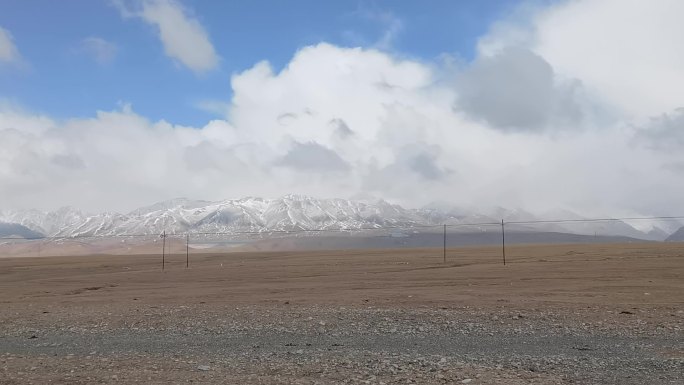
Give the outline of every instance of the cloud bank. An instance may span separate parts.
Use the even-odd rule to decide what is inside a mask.
[[[648,32],[662,40],[634,40],[624,49],[624,36],[634,36],[632,24],[613,21],[621,11],[642,19],[659,17],[660,13],[639,8],[646,2],[600,1],[571,2],[523,12],[514,19],[500,21],[480,42],[478,58],[457,68],[405,58],[379,49],[346,48],[323,43],[299,49],[285,68],[276,70],[265,60],[231,78],[232,96],[225,119],[212,121],[202,127],[182,127],[165,121],[151,122],[128,105],[113,111],[100,111],[93,117],[62,121],[6,107],[0,110],[0,201],[7,207],[52,207],[69,204],[88,209],[127,210],[147,203],[180,196],[210,200],[251,195],[274,196],[291,193],[341,197],[372,194],[412,207],[442,200],[456,205],[520,207],[535,211],[565,208],[589,215],[670,215],[683,213],[684,166],[682,106],[684,102],[678,82],[684,78],[684,66],[673,65],[673,47],[684,44],[684,34]],[[601,18],[611,31],[595,29],[601,43],[595,43],[583,32],[575,35],[574,24],[590,27],[595,18]],[[642,21],[650,29],[678,31],[679,23],[673,18]],[[617,71],[625,76],[621,85],[612,73],[600,77],[601,69],[615,63],[615,55],[623,58]],[[629,56],[642,49],[650,55],[647,60]],[[653,7],[668,7],[665,1],[647,3]],[[641,105],[637,96],[656,96]],[[669,78],[660,71],[667,67]]]

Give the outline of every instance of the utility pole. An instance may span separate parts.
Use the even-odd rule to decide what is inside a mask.
[[[446,224],[444,224],[443,241],[443,262],[446,263]]]
[[[166,238],[165,229],[162,234],[163,243],[162,256],[162,271],[164,271],[165,265],[165,242]]]
[[[502,218],[501,222],[501,226],[502,242],[502,248],[503,264],[506,265],[506,259],[505,240],[505,236],[504,221]]]

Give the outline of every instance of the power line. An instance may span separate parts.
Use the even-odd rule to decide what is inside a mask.
[[[658,217],[634,217],[612,218],[604,218],[582,219],[568,219],[546,220],[513,221],[508,221],[504,223],[508,224],[525,224],[548,223],[570,223],[575,222],[580,223],[620,221],[647,220],[680,220],[684,219],[684,216],[660,216]]]

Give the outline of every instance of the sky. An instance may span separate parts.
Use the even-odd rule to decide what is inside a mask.
[[[411,208],[437,203],[470,208],[498,206],[540,212],[568,209],[592,217],[604,215],[684,215],[684,22],[684,2],[677,0],[437,1],[254,1],[128,0],[12,1],[0,1],[0,209],[53,209],[68,205],[96,212],[107,210],[125,212],[146,204],[177,197],[216,200],[249,196],[277,197],[288,193],[347,198],[379,197]]]

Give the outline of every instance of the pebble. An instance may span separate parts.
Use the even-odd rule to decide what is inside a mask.
[[[149,377],[169,381],[184,367],[196,367],[196,371],[209,371],[218,378],[227,375],[226,383],[284,383],[286,378],[302,384],[350,383],[395,384],[412,383],[432,385],[482,383],[518,384],[529,383],[560,385],[575,379],[577,371],[593,376],[607,384],[645,383],[654,376],[662,383],[671,383],[680,367],[665,359],[656,359],[636,368],[607,366],[606,361],[612,365],[622,365],[622,361],[611,362],[612,357],[601,356],[607,343],[613,341],[636,341],[636,337],[664,336],[668,342],[680,335],[682,309],[667,308],[667,317],[654,322],[632,322],[635,318],[604,310],[599,318],[591,318],[597,311],[593,308],[580,315],[547,311],[472,310],[462,309],[444,311],[371,308],[330,309],[323,306],[301,307],[291,306],[278,309],[252,307],[194,312],[194,307],[187,310],[165,310],[155,307],[131,316],[126,324],[93,322],[93,327],[63,323],[72,340],[68,343],[52,343],[60,333],[60,325],[45,329],[15,324],[10,328],[0,325],[9,339],[15,337],[31,349],[49,347],[60,354],[54,357],[44,356],[51,363],[32,367],[35,361],[27,361],[21,368],[32,369],[18,383],[29,383],[32,377],[56,372],[69,378],[68,370],[76,368],[70,379],[109,372],[109,379],[132,383]],[[210,358],[201,347],[185,346],[169,357],[170,365],[146,353],[127,358],[112,355],[110,346],[106,344],[86,356],[67,354],[80,337],[105,333],[109,333],[144,337],[161,332],[166,333],[171,344],[177,336],[196,336],[199,343],[221,334],[235,338],[245,334],[249,339],[242,351],[239,344],[209,350]],[[537,337],[551,337],[562,342],[578,337],[583,340],[596,335],[600,346],[590,356],[572,351],[567,359],[557,359],[555,355],[546,355],[546,346],[538,346]],[[519,347],[523,353],[506,352],[495,359],[481,353],[512,342],[508,339],[526,344]],[[463,339],[470,342],[482,337],[487,343],[466,352],[449,348],[451,342]],[[640,343],[630,342],[625,347],[624,363],[643,357]],[[10,371],[12,358],[0,352],[0,373]],[[272,349],[271,335],[283,337],[284,349]],[[420,341],[438,340],[435,346],[425,350]],[[419,342],[417,347],[402,345],[407,339]],[[195,372],[196,384],[209,375]],[[261,373],[254,378],[240,377],[247,373]],[[35,341],[25,340],[34,333],[41,337]],[[125,374],[125,380],[112,377],[112,373]],[[630,309],[641,317],[646,311]],[[136,324],[135,333],[126,325]],[[660,339],[651,340],[658,348]],[[71,360],[61,369],[66,359]],[[367,340],[378,341],[368,345]],[[199,365],[203,361],[212,365]]]

